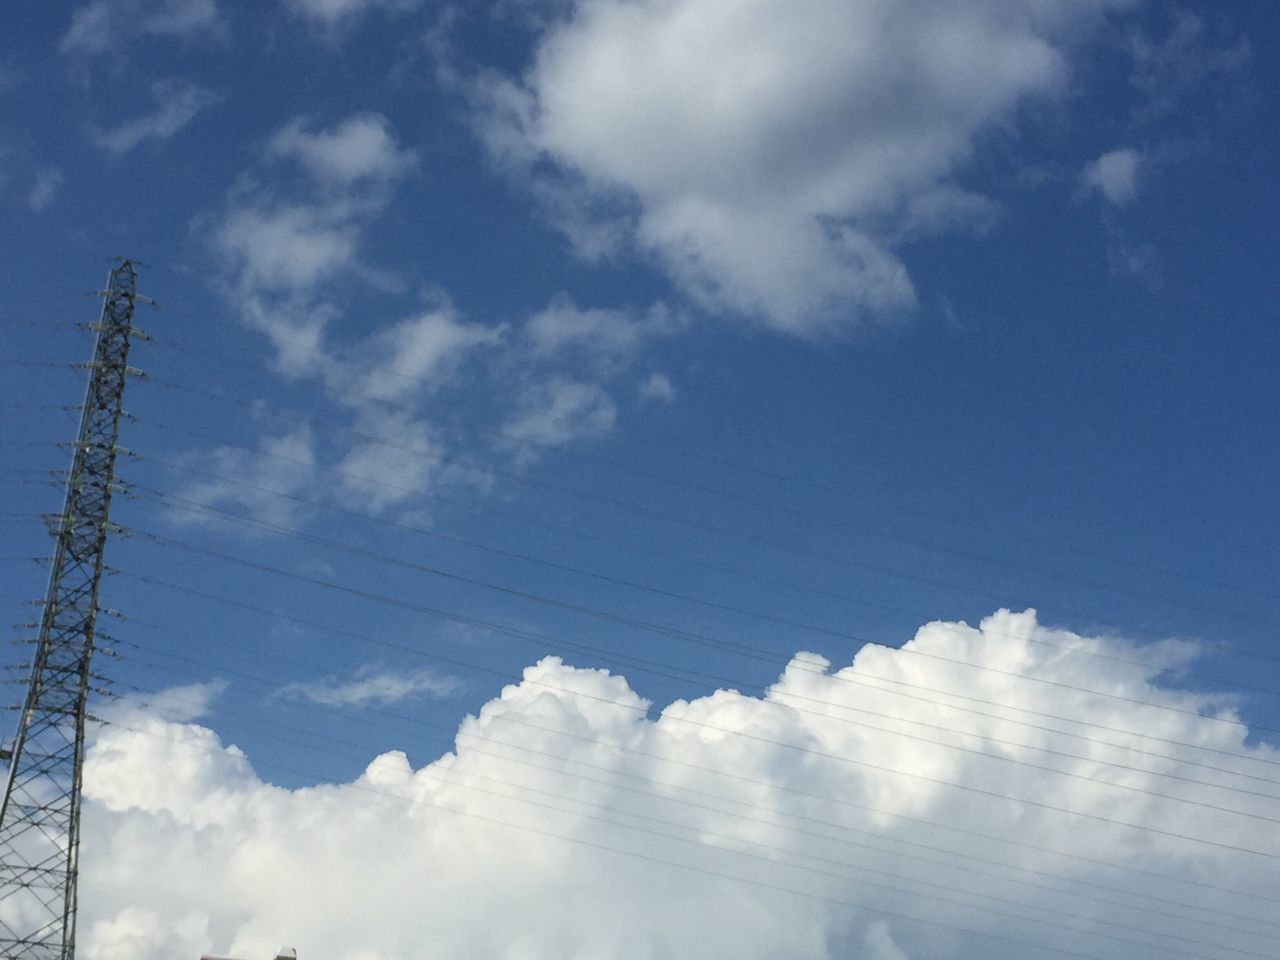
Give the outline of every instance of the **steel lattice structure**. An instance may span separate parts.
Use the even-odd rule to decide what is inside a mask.
[[[0,817],[0,957],[69,960],[74,956],[81,790],[86,714],[104,550],[110,528],[109,513],[124,388],[131,371],[127,364],[136,291],[136,265],[124,259],[111,273],[96,337],[87,390],[66,487],[64,508],[54,523],[55,545],[26,697],[16,734],[8,751],[10,764]]]

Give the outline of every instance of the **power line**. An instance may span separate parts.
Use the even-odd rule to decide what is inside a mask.
[[[495,470],[496,474],[526,485],[547,488],[554,492],[669,523],[704,530],[730,538],[875,573],[887,577],[981,597],[1003,605],[1014,606],[1004,597],[971,587],[886,568],[847,556],[814,549],[802,544],[776,540],[630,504],[541,480]],[[409,495],[467,506],[465,502],[389,482],[378,478],[367,477],[278,453],[244,445],[199,431],[147,418],[137,421],[143,425],[240,450],[257,457],[266,457],[305,468]],[[419,456],[428,456],[473,470],[488,470],[480,465],[447,457],[415,446],[396,443],[344,428],[337,428],[343,432],[353,433],[367,442]],[[915,616],[919,613],[868,600],[825,594],[834,598]],[[1231,655],[1280,663],[1280,658],[1232,647],[1224,647]],[[1125,628],[1128,633],[1167,640],[1167,635],[1131,626]],[[1036,605],[1042,609],[1083,617],[1083,612],[1064,607]],[[826,592],[809,590],[821,594]]]
[[[1190,784],[1273,800],[1280,801],[1280,796],[1244,788],[1214,783],[1180,775],[1153,770],[1063,751],[1040,745],[1029,744],[966,731],[892,714],[888,714],[800,694],[777,692],[778,696],[855,713],[906,723],[932,730],[964,736],[973,736],[992,743],[1037,751],[1053,756],[1082,761]],[[905,736],[979,755],[987,759],[1018,763],[1066,776],[1104,784],[1121,789],[1137,789],[1103,779],[1061,770],[1001,755],[991,755],[983,751],[890,730],[846,717],[828,717],[839,721],[897,736]],[[681,668],[682,672],[718,683],[734,686],[759,686],[745,681],[708,673],[689,671]],[[796,707],[797,711],[827,717],[827,715],[811,709]],[[825,678],[832,676],[821,670],[806,670]],[[1196,804],[1201,802],[1182,798],[1169,798]],[[782,658],[770,658],[776,661],[786,662],[789,668],[793,663]],[[283,528],[270,527],[273,532],[284,534]],[[1223,812],[1241,812],[1209,805]],[[1164,757],[1173,762],[1182,762],[1179,758]],[[597,650],[601,654],[612,655],[609,651]],[[218,517],[235,521],[236,517]],[[930,702],[936,705],[944,705],[935,700]],[[896,691],[885,691],[895,695]]]
[[[469,539],[440,531],[379,516],[269,488],[240,479],[148,457],[146,461],[157,463],[166,468],[225,483],[282,499],[422,536],[628,588],[835,638],[863,643],[875,642],[862,636],[749,609],[708,598],[675,591]],[[1153,661],[1083,649],[1077,646],[1056,643],[1035,637],[1005,634],[993,630],[985,632],[1086,657],[1163,670],[1167,665]],[[131,487],[177,503],[184,503],[197,509],[215,510],[210,504],[135,483]],[[1264,695],[1280,696],[1280,690],[1255,686],[1231,679],[1214,677],[1213,682]]]
[[[731,772],[704,767],[659,754],[614,744],[601,744],[612,748],[750,784],[774,787],[787,793],[964,835],[987,843],[994,842],[1152,879],[1181,883],[1242,898],[1280,904],[1279,898],[1169,875],[1137,867],[1124,866],[1074,853],[1014,840],[995,834],[961,827],[859,802],[848,798],[817,794],[783,784],[765,782]],[[519,677],[488,667],[472,664],[415,647],[270,609],[130,571],[116,570],[119,574],[140,582],[255,613],[269,619],[287,622],[373,645],[504,679],[513,679],[566,694],[608,704],[617,702],[533,679]],[[489,623],[472,618],[456,617],[457,621],[516,638],[525,637],[536,640],[542,636],[505,625]],[[577,736],[526,721],[506,720],[561,736]],[[351,588],[338,588],[343,592],[370,599],[380,599],[378,595]],[[397,605],[417,607],[404,601],[393,601]],[[314,579],[297,574],[299,580]],[[152,625],[157,631],[168,629]]]
[[[529,762],[523,755],[531,754],[637,781],[661,788],[675,789],[705,798],[747,807],[754,810],[778,814],[793,819],[887,842],[951,856],[1092,888],[1186,908],[1197,909],[1239,920],[1280,928],[1279,922],[1216,910],[1203,905],[1171,900],[1105,884],[1081,880],[945,848],[918,843],[788,811],[697,789],[537,749],[526,744],[513,743],[463,729],[402,714],[372,705],[351,703],[364,710],[407,722],[401,729],[421,737],[421,727],[439,729],[449,736],[427,737],[432,742],[452,745],[454,738],[467,738],[519,750],[522,756],[490,752],[471,746],[467,748],[481,754],[535,769],[563,773],[568,771]],[[1012,883],[1012,878],[898,850],[890,850],[769,820],[726,811],[721,809],[631,787],[612,781],[584,778],[590,782],[599,783],[666,802],[688,804],[700,809],[796,832],[828,842],[834,841],[855,847],[904,858]],[[217,671],[250,680],[266,688],[275,688],[273,682],[263,677],[206,660],[195,658],[139,643],[135,640],[128,643],[142,651],[187,663],[211,668]],[[608,743],[583,735],[547,727],[503,714],[496,714],[489,718],[519,725],[623,752],[636,753],[618,744]],[[257,657],[265,656],[291,666],[303,665],[304,661],[267,654],[257,647],[252,650],[222,641],[216,642],[185,631],[179,633],[210,648],[220,646],[243,650]],[[1029,883],[1037,888],[1119,907],[1114,899],[1096,897],[1038,883]],[[1184,913],[1176,914],[1130,904],[1123,904],[1124,908],[1137,910],[1173,919],[1188,920]],[[1194,922],[1236,932],[1238,927],[1198,919]],[[718,772],[705,767],[674,761],[704,772]],[[144,624],[155,631],[168,632],[158,626]],[[203,676],[192,671],[181,671],[194,678]],[[312,703],[316,707],[338,705]],[[519,683],[523,680],[519,677],[511,677]],[[781,785],[767,784],[786,790]],[[760,784],[764,781],[751,781]]]
[[[519,589],[312,535],[291,528],[242,517],[213,507],[200,507],[203,511],[228,522],[382,562],[564,610],[674,638],[749,654],[760,654],[776,661],[776,655],[762,649],[696,632],[683,630]],[[899,653],[933,660],[1030,682],[1039,683],[1126,703],[1193,717],[1199,720],[1245,729],[1251,728],[1239,719],[1205,715],[1193,710],[1075,685],[1043,677],[1011,671],[905,647],[895,648]],[[150,539],[195,552],[243,563],[237,558],[148,531],[137,530]],[[1280,729],[1253,724],[1251,730],[1279,734]],[[872,642],[852,635],[848,638],[864,643]]]
[[[890,502],[848,489],[817,483],[803,476],[784,474],[710,455],[701,450],[658,443],[631,437],[632,442],[732,469],[770,478],[794,486],[801,486],[842,498],[890,509],[925,519],[949,523],[975,530],[1009,537],[1041,547],[1048,545],[1043,540],[980,523]],[[1058,544],[1050,544],[1051,548],[1073,553],[1087,559],[1100,560],[1250,594],[1279,601],[1280,595],[1180,571]],[[282,344],[322,356],[328,361],[394,375],[422,387],[432,386],[425,378],[409,375],[386,366],[366,363],[333,354],[310,345],[288,340],[241,324],[239,328],[252,335],[262,338],[277,348]],[[168,335],[160,344],[182,354],[194,350],[203,354],[207,347],[187,343]],[[214,352],[232,361],[261,367],[278,373],[270,366],[212,348]],[[574,425],[605,436],[611,431],[573,421]],[[314,378],[302,378],[328,389],[328,384]],[[654,476],[664,482],[684,483],[675,478]],[[601,461],[622,469],[631,468],[611,461]],[[568,419],[551,414],[551,419],[568,423]],[[537,442],[527,438],[517,437],[523,442]],[[720,490],[717,495],[732,495],[727,491]],[[378,398],[369,397],[373,402],[385,402]]]
[[[434,537],[438,537],[449,542],[464,544],[484,550],[492,550],[500,554],[542,564],[543,561],[521,554],[515,553],[498,548],[493,548],[460,538],[382,518],[347,510],[344,508],[322,504],[317,501],[303,501],[315,506],[366,519],[375,522]],[[1081,737],[1070,732],[1032,724],[1012,718],[998,716],[948,703],[946,706],[960,711],[1016,724],[1038,730],[1119,749],[1123,749],[1168,760],[1176,759],[1163,754],[1147,751],[1127,745],[1117,744],[1088,737]],[[155,498],[163,502],[171,502],[184,504],[217,519],[233,522],[246,519],[238,515],[185,498],[172,495],[140,485],[132,484],[132,488],[146,491]],[[784,656],[778,656],[760,648],[734,643],[734,649],[754,655],[754,659],[791,666],[826,677],[830,675],[824,670],[809,669],[799,665],[795,665],[791,659]],[[888,690],[878,685],[861,682],[865,680],[878,680],[893,684],[902,682],[891,678],[879,677],[873,674],[869,674],[856,678],[838,678],[845,682],[850,682],[886,692],[898,696],[938,705],[942,702],[929,698],[917,697],[894,690]],[[1280,781],[1263,778],[1229,769],[1211,766],[1176,757],[1178,763],[1189,763],[1194,766],[1200,766],[1219,772],[1226,773],[1280,785]],[[1133,663],[1146,666],[1155,666],[1147,662],[1109,656],[1105,654],[1096,654],[1090,651],[1079,651],[1085,655],[1090,655],[1126,663]],[[701,676],[710,678],[718,682],[741,686],[745,681],[702,673]],[[906,684],[911,687],[945,695],[959,697],[964,696],[947,691],[911,684]],[[999,636],[1005,636],[1036,644],[1036,638],[1019,637],[994,631],[983,631]],[[992,701],[977,701],[1019,712],[1022,708]],[[642,589],[650,588],[624,580],[608,577],[610,581]],[[855,635],[842,634],[841,636],[863,643],[873,643],[875,642]],[[1045,642],[1046,646],[1073,652],[1077,648]],[[744,611],[732,606],[712,604],[720,608],[750,615],[750,611]],[[699,602],[696,598],[659,590],[663,594]],[[550,562],[551,567],[579,572],[576,568]],[[1212,786],[1202,781],[1189,780],[1189,782]],[[599,575],[583,571],[586,576],[597,576]],[[1183,746],[1198,746],[1176,741]],[[1279,799],[1267,794],[1259,794],[1268,798]],[[253,489],[267,491],[254,485],[250,485]],[[1058,717],[1067,722],[1076,722],[1069,719]],[[1068,755],[1076,759],[1085,759],[1075,755]],[[1147,774],[1154,771],[1141,770]],[[1127,769],[1142,769],[1140,768],[1124,767]],[[826,701],[814,701],[822,704]],[[1274,691],[1258,691],[1274,693]],[[247,520],[250,524],[255,521]],[[1092,758],[1086,758],[1100,762]]]
[[[1126,744],[1119,744],[1090,737],[1086,737],[1067,731],[1045,727],[1009,717],[998,716],[964,707],[953,703],[945,703],[950,708],[1059,735],[1141,754],[1244,778],[1274,784],[1278,781],[1237,770],[1215,766],[1184,758],[1172,758],[1167,755],[1145,750]],[[832,677],[838,681],[859,684],[899,696],[936,704],[941,701],[915,696],[863,682],[868,679],[934,692],[947,696],[990,705],[1002,709],[1033,714],[1071,723],[1080,723],[1080,721],[1038,711],[1029,711],[1023,707],[1010,705],[996,701],[987,701],[948,691],[940,690],[891,678],[869,675],[864,678],[855,678],[837,674]],[[1092,762],[1203,786],[1229,790],[1274,799],[1273,795],[1194,779],[1113,762],[1078,755],[1013,741],[1000,741],[1009,745],[1023,747],[1073,759],[1086,759]],[[711,641],[721,647],[725,645],[729,648],[767,661],[771,663],[788,663],[787,659],[757,648],[744,646],[736,643],[709,638],[704,635],[691,634],[640,622],[645,628],[661,630],[666,635],[672,635],[684,639]],[[1194,744],[1165,738],[1156,738],[1146,734],[1115,728],[1102,726],[1098,729],[1108,729],[1134,736],[1147,738],[1194,749],[1216,752],[1237,759],[1265,763],[1276,763],[1263,758],[1251,757],[1198,744]],[[849,710],[934,728],[954,732],[949,728],[941,728],[928,724],[891,715],[862,710],[842,704],[828,704],[840,709]],[[220,510],[199,506],[199,509],[219,519],[251,526],[256,525],[256,521],[247,520]],[[745,682],[703,673],[699,676],[708,677],[727,683],[740,685]],[[1014,674],[1007,671],[1001,671],[1020,679],[1039,680],[1050,683],[1058,682],[1023,674]],[[983,665],[975,664],[967,661],[946,660],[977,669],[989,669]],[[196,506],[193,502],[160,494],[161,499],[187,503],[192,506]],[[1065,685],[1073,689],[1105,696],[1109,695],[1096,690]],[[793,694],[786,694],[794,698],[812,700],[818,704],[828,702]],[[797,668],[829,677],[824,670],[807,670],[802,666],[792,664]],[[387,562],[400,563],[404,562],[384,555],[377,555]],[[1148,701],[1140,701],[1145,705],[1165,709],[1167,705],[1153,704]],[[289,534],[306,539],[306,535],[290,530]],[[287,528],[274,528],[273,532],[285,534]],[[338,546],[330,542],[309,538],[314,542],[323,542],[331,546]],[[612,655],[609,651],[595,649],[594,652]],[[915,651],[898,648],[902,653],[914,653]],[[1196,714],[1200,719],[1215,719]],[[636,622],[628,620],[634,626]]]
[[[623,822],[602,815],[564,809],[542,801],[525,799],[471,784],[459,783],[448,776],[421,769],[415,774],[453,786],[535,807],[591,820],[612,828],[618,828],[764,862],[771,867],[782,866],[819,876],[858,884],[862,886],[954,905],[1028,923],[1148,948],[1154,947],[1201,960],[1213,960],[1205,955],[1027,915],[979,905],[881,882],[861,880],[855,877],[739,849],[714,846],[696,838],[683,837],[666,831]],[[705,838],[759,847],[774,853],[783,853],[872,875],[900,879],[926,887],[1035,910],[1070,919],[1110,926],[1198,946],[1207,946],[1242,955],[1269,959],[1270,955],[1221,944],[1215,944],[1162,931],[1155,931],[1002,897],[979,893],[934,882],[859,866],[830,858],[791,851],[780,851],[777,847],[632,811],[626,811],[472,772],[467,770],[463,775],[546,797],[677,829],[693,830]],[[297,728],[291,728],[326,743],[336,743],[363,749],[361,745]]]
[[[601,504],[610,508],[650,516],[667,522],[693,526],[716,534],[759,543],[775,548],[795,551],[873,571],[885,576],[912,578],[905,574],[844,555],[818,551],[806,545],[744,532],[572,488],[495,467],[396,442],[349,427],[333,426],[334,430],[350,435],[364,442],[380,444],[389,448],[431,457],[467,469],[490,473],[521,484],[541,487]],[[1264,626],[1280,626],[1277,622],[1238,611],[1195,603],[1183,597],[1141,593],[1086,579],[1088,585],[1114,592],[1127,593],[1141,599],[1156,600]],[[882,531],[875,534],[919,548],[956,554],[965,558],[994,562],[1038,575],[1060,579],[1082,579],[1069,574],[1039,571],[1022,564],[988,558],[934,545],[930,546]],[[159,378],[151,378],[151,382],[164,388],[247,407],[249,402],[223,392],[206,390]],[[756,506],[767,506],[770,510],[800,514],[846,526],[850,524],[835,518],[808,514],[793,507],[772,501],[756,501],[747,499]],[[405,409],[416,414],[452,420],[446,415],[373,397],[354,395],[361,399]],[[976,587],[925,580],[934,585],[994,598]],[[554,446],[564,456],[575,459],[591,459],[588,455]],[[253,366],[262,366],[250,361],[240,361]]]
[[[1280,860],[1280,853],[1265,851],[1151,826],[1057,806],[1034,798],[1015,797],[969,784],[961,784],[864,760],[805,747],[672,715],[673,720],[823,758],[876,770],[997,799],[1009,800],[1038,808],[1194,843],[1203,844],[1255,857]],[[369,596],[366,592],[350,587],[195,546],[160,536],[160,542],[167,542],[193,552],[239,564],[253,569],[323,586],[336,591],[353,595]],[[393,598],[381,598],[386,602],[431,615],[457,620],[458,616]],[[1277,818],[1228,809],[1220,811],[1260,820],[1280,822]],[[1171,800],[1186,799],[1140,791]],[[134,531],[150,538],[157,536],[144,531]],[[899,734],[914,739],[924,739],[906,734]]]

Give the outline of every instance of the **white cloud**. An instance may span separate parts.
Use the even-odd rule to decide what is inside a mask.
[[[341,474],[339,487],[349,497],[353,497],[368,510],[377,511],[408,502],[427,492],[442,468],[443,447],[430,423],[409,413],[364,405],[358,410],[359,435],[354,438],[344,437],[346,450],[336,468]]]
[[[549,446],[561,446],[580,438],[599,434],[611,430],[616,422],[616,406],[606,391],[598,384],[580,381],[557,375],[545,380],[534,381],[525,390],[516,413],[501,430],[515,448],[518,461],[528,463]]]
[[[181,523],[226,525],[201,507],[221,509],[238,506],[260,521],[277,525],[289,525],[295,518],[299,508],[296,502],[274,494],[303,495],[315,485],[315,445],[310,428],[305,423],[283,434],[263,436],[258,443],[259,453],[227,446],[184,456],[180,465],[198,476],[201,472],[212,476],[191,480],[174,495],[182,500],[172,505],[171,517]]]
[[[34,183],[27,195],[27,203],[31,210],[38,212],[43,210],[53,202],[64,179],[63,171],[53,167],[45,167],[36,171]]]
[[[664,304],[657,304],[642,314],[629,310],[597,308],[579,308],[567,295],[559,294],[543,309],[529,318],[524,327],[524,335],[533,356],[540,359],[575,355],[603,372],[615,372],[633,361],[644,347],[656,339],[672,335],[682,329],[683,323]]]
[[[457,689],[461,682],[455,677],[443,676],[432,670],[379,670],[364,667],[349,681],[330,678],[319,681],[293,682],[281,688],[275,695],[283,699],[306,700],[328,707],[362,707],[394,704],[426,695],[435,698],[447,697]]]
[[[803,334],[834,330],[911,307],[916,293],[893,243],[911,234],[990,220],[990,203],[957,184],[982,132],[1013,123],[1020,107],[1063,91],[1068,74],[1066,51],[1073,39],[1127,0],[1046,0],[1022,5],[973,0],[955,4],[798,0],[784,5],[770,2],[580,0],[542,33],[531,65],[519,82],[490,76],[478,85],[485,112],[479,128],[496,162],[553,199],[548,206],[559,217],[577,196],[577,216],[565,227],[595,255],[616,246],[620,223],[628,241],[657,258],[686,293],[711,309],[746,315],[773,326]],[[551,177],[535,172],[550,165],[559,172]]]
[[[225,209],[208,228],[209,242],[222,261],[230,295],[241,303],[246,323],[276,339],[282,369],[293,374],[308,372],[317,365],[317,357],[297,348],[296,341],[319,350],[326,327],[338,312],[321,297],[341,280],[376,281],[378,273],[360,262],[359,247],[367,228],[387,208],[393,185],[415,165],[415,153],[398,145],[384,116],[356,113],[328,129],[310,130],[300,118],[288,122],[270,139],[266,152],[275,159],[293,161],[310,175],[300,184],[294,178],[277,187],[247,175],[230,191]]]
[[[503,328],[461,322],[453,308],[446,304],[378,331],[360,348],[359,355],[368,360],[364,365],[336,366],[332,378],[335,383],[350,381],[358,393],[379,399],[394,400],[425,391],[436,390],[450,383],[464,359],[477,348],[498,346],[506,333]]]
[[[204,719],[209,716],[215,703],[227,689],[225,681],[213,681],[169,688],[158,692],[144,695],[136,694],[127,695],[111,705],[104,711],[108,720],[123,723],[131,723],[146,719],[157,719],[180,724]]]
[[[207,728],[144,717],[102,731],[87,758],[80,904],[86,960],[159,960],[181,955],[269,956],[282,942],[333,959],[483,957],[499,960],[720,960],[822,960],[1038,956],[1056,948],[1085,956],[1161,960],[1180,951],[1201,956],[1275,955],[1270,905],[1227,890],[1270,896],[1280,878],[1275,860],[1245,851],[1279,853],[1271,827],[1260,820],[1156,796],[1160,792],[1263,817],[1274,815],[1274,801],[1222,789],[1251,783],[1220,773],[1213,787],[1171,781],[1161,774],[1205,778],[1203,747],[1239,755],[1212,760],[1258,774],[1280,760],[1280,751],[1250,741],[1215,699],[1160,689],[1151,680],[1160,668],[1066,654],[1035,639],[1128,658],[1134,649],[1121,641],[1047,630],[1032,615],[1000,612],[976,629],[958,623],[929,623],[902,649],[865,646],[850,665],[833,673],[814,655],[799,655],[762,699],[724,690],[654,712],[623,678],[544,659],[460,725],[455,750],[415,770],[396,746],[420,750],[411,735],[376,758],[356,781],[290,790],[273,786]],[[942,693],[928,700],[905,698],[889,679],[1004,704],[982,718]],[[1017,724],[1021,709],[1079,719],[1060,728],[1096,738],[1091,743]],[[985,663],[1009,672],[972,671],[920,653]],[[1080,753],[1078,760],[1041,753],[1041,746]],[[868,719],[866,709],[896,715],[900,720]],[[1167,755],[1137,757],[1127,745]]]
[[[73,11],[69,30],[60,43],[64,52],[102,53],[116,48],[123,34],[168,38],[198,36],[221,36],[222,30],[216,0],[92,0]]]
[[[350,216],[345,206],[334,209],[306,204],[272,204],[265,202],[241,205],[230,210],[214,236],[215,247],[223,254],[242,286],[254,292],[308,291],[333,277],[334,272],[354,265],[362,224]]]
[[[1096,191],[1116,206],[1126,206],[1134,200],[1139,190],[1139,179],[1143,164],[1143,156],[1138,150],[1131,148],[1119,148],[1108,152],[1086,165],[1081,174],[1081,184],[1085,189]]]
[[[341,23],[349,22],[364,14],[377,10],[401,12],[413,9],[421,5],[422,0],[286,0],[288,6],[298,15],[307,19],[320,26],[332,27]]]
[[[156,104],[155,109],[150,113],[126,122],[112,130],[96,133],[94,139],[96,144],[112,154],[124,154],[147,140],[167,140],[176,135],[192,122],[199,113],[219,102],[222,98],[220,94],[186,81],[170,79],[156,82],[151,88],[151,95]]]
[[[347,188],[361,181],[392,182],[416,165],[415,152],[400,147],[393,136],[389,121],[380,114],[354,114],[331,129],[311,133],[301,118],[295,119],[276,133],[268,143],[268,153],[273,156],[296,159],[318,180]]]
[[[654,372],[641,386],[639,391],[641,399],[669,403],[675,399],[677,391],[668,376],[660,372]]]

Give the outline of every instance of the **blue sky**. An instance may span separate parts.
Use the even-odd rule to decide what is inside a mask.
[[[20,622],[43,587],[41,568],[15,559],[48,551],[39,516],[60,502],[42,472],[63,467],[76,401],[96,288],[119,254],[140,260],[140,288],[161,306],[139,310],[133,362],[153,379],[129,385],[121,477],[136,487],[114,510],[133,535],[112,540],[104,602],[129,618],[110,625],[125,659],[100,661],[118,692],[145,706],[156,691],[192,685],[168,722],[213,731],[284,789],[353,781],[383,751],[403,749],[416,770],[451,749],[454,730],[543,655],[621,674],[654,708],[732,688],[756,698],[799,650],[845,667],[867,641],[900,648],[928,621],[977,623],[1000,608],[1037,610],[1049,650],[1099,640],[1102,655],[1039,665],[1060,684],[1122,690],[1106,663],[1146,660],[1151,691],[1193,709],[1237,709],[1253,745],[1279,730],[1277,479],[1274,292],[1276,15],[1267,4],[1133,2],[904,4],[638,3],[604,0],[451,4],[393,0],[95,0],[66,6],[27,4],[10,17],[0,62],[0,238],[7,270],[2,404],[6,543],[0,603]],[[870,921],[827,936],[870,958],[930,954],[927,935]],[[249,949],[262,931],[216,916],[196,938]],[[116,906],[101,913],[98,956],[127,941]],[[957,666],[955,689],[988,698],[973,672]],[[1172,654],[1168,638],[1198,645],[1195,657]],[[130,949],[187,949],[153,937]],[[992,668],[1033,673],[1031,657]]]

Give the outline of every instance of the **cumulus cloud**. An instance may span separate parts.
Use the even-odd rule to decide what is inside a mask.
[[[411,168],[417,160],[414,152],[400,147],[396,142],[386,118],[377,114],[355,114],[331,129],[311,132],[301,118],[296,119],[277,132],[269,142],[268,153],[273,156],[297,159],[317,179],[347,186],[362,181],[392,182]]]
[[[96,144],[113,155],[126,153],[148,140],[168,140],[186,128],[199,113],[219,102],[222,98],[220,94],[186,81],[170,79],[156,82],[151,88],[152,98],[155,102],[155,109],[150,113],[126,122],[111,130],[97,133],[93,138]]]
[[[1131,148],[1118,148],[1104,154],[1085,166],[1079,178],[1084,189],[1097,192],[1114,206],[1126,206],[1134,200],[1139,190],[1140,174],[1143,164],[1143,156],[1138,150]]]
[[[344,680],[332,678],[316,681],[299,681],[288,684],[277,691],[276,696],[283,699],[306,700],[325,706],[360,708],[373,705],[391,705],[426,695],[435,698],[445,697],[456,691],[460,683],[456,677],[444,676],[432,670],[382,670],[366,667],[357,672],[354,678]]]
[[[591,257],[629,245],[657,259],[686,293],[705,306],[802,334],[836,330],[912,307],[916,293],[895,244],[908,237],[991,220],[991,202],[958,184],[982,132],[1015,122],[1020,107],[1063,91],[1068,75],[1066,50],[1073,40],[1126,0],[1057,0],[1015,5],[975,0],[954,4],[798,0],[784,5],[762,2],[579,0],[541,32],[531,65],[520,79],[488,76],[477,84],[484,111],[479,130],[496,162],[531,188],[572,239]]]
[[[69,28],[61,42],[63,52],[102,53],[117,47],[121,35],[127,32],[137,35],[165,38],[209,36],[220,34],[222,29],[216,0],[93,0],[80,6],[73,12]]]
[[[961,623],[930,623],[901,649],[867,646],[838,671],[814,655],[798,655],[762,697],[725,689],[656,710],[622,677],[545,658],[459,725],[454,749],[415,770],[399,747],[418,749],[412,738],[388,746],[355,781],[288,790],[274,785],[204,725],[138,715],[101,731],[86,760],[80,919],[85,957],[269,956],[282,941],[334,960],[456,957],[687,960],[733,956],[751,960],[906,959],[976,960],[993,956],[1161,957],[1273,956],[1279,933],[1266,901],[1280,878],[1268,790],[1240,775],[1204,773],[1205,761],[1264,778],[1280,759],[1273,747],[1256,743],[1217,698],[1163,689],[1154,682],[1163,651],[1145,651],[1155,667],[1136,666],[1126,642],[1047,629],[1032,614],[1001,611],[974,628]],[[966,670],[955,659],[998,668]],[[975,710],[975,698],[1000,704]]]

